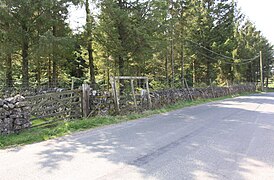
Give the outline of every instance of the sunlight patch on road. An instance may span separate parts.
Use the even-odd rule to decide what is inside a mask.
[[[240,175],[245,179],[254,179],[255,176],[257,178],[255,179],[273,180],[274,178],[274,167],[267,164],[261,161],[256,160],[251,158],[244,158],[240,164],[239,166],[240,168]]]
[[[193,179],[198,179],[209,180],[213,179],[212,180],[218,179],[218,176],[202,170],[197,170],[193,172],[194,177],[196,177]]]
[[[249,111],[256,111],[261,113],[274,114],[274,104],[262,104],[264,105],[263,108],[260,108],[261,103],[247,102],[229,101],[225,101],[220,103],[211,105],[215,107],[228,108],[232,108],[244,110]]]

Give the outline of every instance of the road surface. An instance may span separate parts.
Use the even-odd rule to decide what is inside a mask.
[[[235,179],[274,180],[274,93],[268,93],[257,95],[245,96],[192,107],[133,121],[83,132],[57,139],[16,148],[0,151],[0,180],[56,180],[107,179],[111,180],[120,179],[128,180],[135,179],[175,180],[188,179]]]

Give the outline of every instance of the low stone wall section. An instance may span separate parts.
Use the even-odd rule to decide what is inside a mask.
[[[189,101],[197,99],[203,99],[223,97],[229,95],[233,95],[245,92],[256,92],[256,84],[246,84],[244,85],[236,85],[228,87],[215,87],[199,88],[195,88],[169,89],[155,91],[152,91],[150,94],[152,105],[152,109],[156,109],[164,107],[175,103],[181,101]],[[100,94],[96,95],[91,95],[91,103],[90,107],[92,108],[92,115],[100,115],[117,114],[115,111],[113,99],[110,94]],[[141,112],[149,109],[147,94],[141,95],[136,94],[136,98],[137,104],[137,108],[135,107],[133,102],[132,95],[127,97],[120,97],[119,103],[120,107],[120,114],[128,114],[132,112]]]
[[[4,99],[0,99],[0,133],[1,135],[6,134],[15,133],[27,128],[31,127],[30,116],[30,112],[29,114],[30,109],[24,101],[26,99],[22,96],[18,95],[17,96],[9,98]]]

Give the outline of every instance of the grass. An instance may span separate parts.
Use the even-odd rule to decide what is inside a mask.
[[[267,92],[274,92],[274,88],[270,88],[265,91]]]
[[[142,113],[135,113],[123,116],[100,116],[87,119],[72,121],[58,124],[57,126],[44,128],[34,128],[18,133],[20,134],[15,134],[0,136],[0,149],[3,149],[11,147],[39,142],[59,137],[76,132],[94,128],[108,125],[115,124],[140,118],[142,118],[157,114],[168,112],[186,107],[197,105],[201,104],[225,99],[242,95],[247,95],[251,93],[243,93],[237,95],[221,97],[222,98],[206,99],[200,99],[192,101],[181,101],[175,104],[167,106],[163,108],[154,110],[149,110]]]
[[[274,84],[269,84],[268,87],[270,88],[274,88]]]

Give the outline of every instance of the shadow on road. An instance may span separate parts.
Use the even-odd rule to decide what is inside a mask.
[[[274,94],[264,94],[236,98],[200,106],[187,108],[162,115],[156,115],[152,117],[95,130],[80,133],[60,139],[49,141],[45,146],[44,150],[38,153],[40,157],[39,166],[51,173],[66,167],[70,163],[77,163],[82,162],[85,170],[86,169],[93,175],[90,179],[96,178],[109,179],[184,179],[247,179],[256,177],[269,178],[273,178],[274,146]]]

